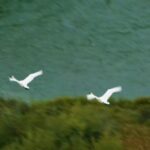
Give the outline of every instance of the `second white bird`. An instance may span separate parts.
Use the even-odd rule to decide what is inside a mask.
[[[113,93],[121,92],[122,91],[122,87],[121,86],[117,86],[119,87],[116,87],[109,89],[100,97],[98,97],[92,93],[88,94],[86,95],[88,96],[86,96],[88,100],[92,100],[95,99],[102,103],[109,104],[110,104],[108,101],[109,99]]]

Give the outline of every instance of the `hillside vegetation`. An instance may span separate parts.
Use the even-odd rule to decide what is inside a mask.
[[[14,99],[4,100],[2,97],[0,100],[0,149],[3,150],[148,150],[150,146],[150,98],[141,98],[134,100],[130,100],[121,99],[119,100],[111,99],[111,105],[107,105],[101,104],[96,101],[88,101],[83,97],[62,97],[54,100],[44,101],[32,102],[28,104],[20,100],[12,100]]]

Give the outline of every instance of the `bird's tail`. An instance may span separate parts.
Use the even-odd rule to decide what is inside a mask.
[[[10,76],[12,77],[9,77],[9,81],[17,81],[17,80],[14,76]]]
[[[87,98],[88,100],[92,100],[98,98],[92,93],[88,94],[87,93]]]

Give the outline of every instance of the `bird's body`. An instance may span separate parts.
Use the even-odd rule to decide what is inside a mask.
[[[19,80],[21,81],[17,80],[14,76],[12,76],[8,79],[13,82],[17,82],[20,86],[26,88],[24,89],[29,89],[29,88],[28,84],[35,78],[43,74],[43,72],[41,69],[40,71],[33,73],[27,76],[24,80]]]
[[[117,86],[119,87],[116,87],[109,89],[100,97],[98,97],[92,93],[88,94],[87,95],[87,99],[90,100],[96,99],[97,100],[102,103],[109,104],[110,104],[108,101],[110,97],[111,97],[113,93],[121,92],[122,91],[122,87],[121,86]]]

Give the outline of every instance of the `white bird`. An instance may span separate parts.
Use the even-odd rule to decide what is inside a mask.
[[[92,93],[88,94],[87,94],[86,98],[87,96],[87,100],[91,100],[95,99],[102,103],[109,104],[110,104],[108,101],[112,94],[114,93],[121,92],[122,91],[122,87],[121,86],[117,86],[119,87],[116,87],[109,89],[100,97],[98,97]]]
[[[28,84],[35,78],[43,74],[43,72],[41,69],[40,71],[30,74],[23,80],[19,80],[21,81],[17,80],[14,76],[9,77],[9,80],[13,82],[17,82],[20,86],[26,88],[24,89],[29,89],[29,88]]]

